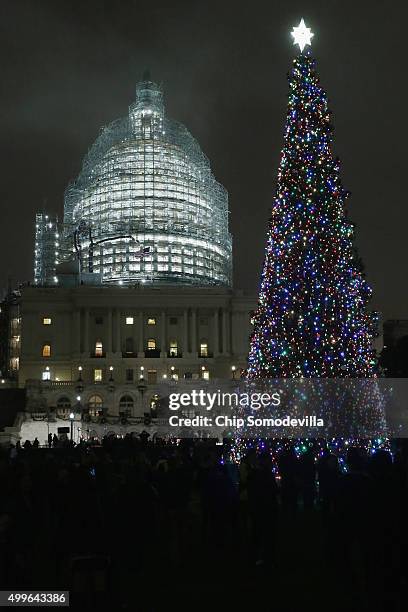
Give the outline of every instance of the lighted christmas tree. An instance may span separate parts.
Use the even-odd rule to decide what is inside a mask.
[[[348,194],[341,185],[339,160],[332,153],[333,128],[326,93],[321,87],[309,46],[313,35],[302,19],[298,28],[294,28],[293,35],[301,53],[295,58],[289,77],[290,90],[284,142],[279,168],[276,193],[270,218],[258,306],[253,316],[253,331],[246,375],[249,379],[291,377],[369,377],[374,375],[376,359],[371,343],[376,333],[376,316],[366,308],[372,292],[365,279],[360,261],[353,243],[353,225],[347,216],[345,205]]]

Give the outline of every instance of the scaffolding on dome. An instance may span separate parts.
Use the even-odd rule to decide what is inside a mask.
[[[136,90],[136,102],[129,107],[129,115],[113,122],[104,128],[84,159],[81,171],[75,182],[69,185],[65,194],[63,236],[63,259],[78,257],[82,272],[93,272],[100,275],[103,283],[133,284],[138,283],[211,285],[232,286],[232,239],[228,229],[228,193],[213,177],[209,162],[196,141],[184,126],[165,117],[162,90],[148,79],[138,84]]]

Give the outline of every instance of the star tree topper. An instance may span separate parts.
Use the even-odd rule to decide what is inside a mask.
[[[303,50],[307,45],[311,45],[311,40],[314,35],[310,28],[306,27],[306,25],[303,18],[302,18],[298,26],[293,28],[291,34],[294,39],[294,45],[298,44],[301,52],[303,52]]]

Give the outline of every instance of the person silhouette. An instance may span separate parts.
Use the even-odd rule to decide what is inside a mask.
[[[281,490],[282,504],[285,510],[291,512],[295,512],[297,506],[298,490],[297,474],[298,470],[298,460],[294,449],[291,444],[289,447],[282,451],[278,457],[278,465],[281,478]]]
[[[267,453],[263,453],[258,457],[256,462],[251,464],[247,479],[248,503],[249,516],[251,527],[251,535],[252,545],[256,560],[256,564],[272,563],[274,553],[278,503],[277,499],[278,489],[275,477],[272,468],[271,456]]]

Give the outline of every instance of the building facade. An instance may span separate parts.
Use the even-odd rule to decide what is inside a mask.
[[[20,310],[21,300],[21,292],[9,290],[7,294],[0,303],[0,385],[14,385],[17,383],[20,363],[21,341],[21,314]]]
[[[129,113],[103,129],[85,157],[78,177],[66,188],[63,221],[47,211],[36,215],[33,285],[23,286],[14,306],[18,315],[12,317],[14,328],[7,327],[7,347],[16,342],[15,353],[7,355],[9,374],[13,356],[15,385],[26,390],[26,410],[10,435],[45,440],[49,433],[65,432],[70,423],[72,437],[116,432],[148,430],[152,434],[159,418],[161,403],[179,380],[185,385],[206,385],[211,381],[239,377],[246,364],[251,328],[250,318],[256,299],[232,288],[232,239],[228,229],[228,193],[213,177],[208,159],[186,128],[166,116],[161,88],[146,77],[136,88],[136,100],[129,108]]]
[[[138,384],[142,377],[154,394],[156,384],[168,380],[185,380],[223,378],[237,375],[245,367],[250,329],[250,311],[255,306],[253,298],[229,289],[213,288],[204,291],[200,288],[176,287],[169,289],[157,288],[95,287],[82,285],[74,288],[45,288],[27,287],[22,290],[21,304],[22,336],[19,377],[19,385],[26,385],[32,380],[40,381],[56,391],[47,399],[47,404],[57,405],[59,389],[72,389],[70,399],[73,404],[75,386],[79,379],[93,391],[114,381],[119,394]],[[120,401],[114,402],[104,397],[103,405],[113,414],[118,414]]]
[[[254,298],[228,288],[209,288],[205,290],[193,287],[154,288],[100,287],[81,285],[75,287],[24,287],[21,293],[21,338],[19,386],[27,388],[26,412],[18,430],[22,438],[38,437],[44,443],[49,433],[63,431],[73,417],[73,435],[77,440],[82,436],[145,431],[154,436],[160,413],[160,401],[166,398],[178,380],[186,386],[205,385],[218,379],[238,378],[246,363],[250,330],[250,312],[255,306]]]

